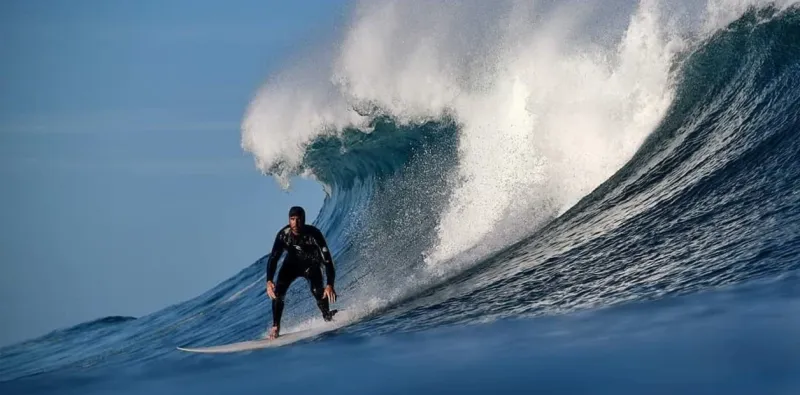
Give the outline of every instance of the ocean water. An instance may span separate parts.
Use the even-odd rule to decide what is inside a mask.
[[[332,38],[331,51],[316,52],[268,80],[246,110],[242,124],[242,147],[253,155],[256,168],[287,186],[294,176],[316,179],[328,192],[315,224],[325,233],[336,260],[339,316],[334,324],[323,323],[301,280],[288,293],[282,332],[311,328],[326,332],[284,347],[222,355],[188,354],[175,347],[214,345],[262,337],[272,320],[264,289],[265,255],[202,295],[141,317],[105,317],[0,349],[0,390],[3,394],[186,393],[397,393],[675,393],[800,394],[800,8],[790,1],[615,1],[579,1],[422,3],[370,1],[358,5],[341,36]]]

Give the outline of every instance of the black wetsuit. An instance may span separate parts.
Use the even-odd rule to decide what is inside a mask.
[[[284,297],[289,287],[293,281],[300,277],[306,278],[310,285],[311,291],[325,320],[330,320],[332,316],[327,298],[323,298],[324,289],[321,266],[324,265],[326,270],[327,285],[334,286],[335,272],[332,258],[324,237],[319,229],[311,225],[303,224],[300,233],[295,236],[288,224],[277,233],[269,259],[266,266],[266,275],[267,281],[273,281],[279,259],[283,252],[287,250],[287,255],[282,264],[275,287],[276,299],[272,300],[273,326],[279,327],[284,306]]]

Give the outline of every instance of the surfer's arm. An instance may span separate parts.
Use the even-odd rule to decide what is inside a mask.
[[[317,244],[320,248],[326,273],[326,281],[327,285],[332,286],[334,285],[335,277],[335,269],[332,257],[325,239],[321,231],[315,228],[314,232],[313,234]]]
[[[277,266],[278,261],[284,250],[284,244],[280,236],[281,234],[279,231],[275,239],[266,267],[266,279],[268,282],[272,282],[274,278],[276,272]]]

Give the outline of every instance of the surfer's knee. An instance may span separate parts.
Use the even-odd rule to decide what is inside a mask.
[[[275,293],[276,299],[283,301],[288,290],[288,286],[284,283],[278,283],[278,284],[275,289]]]
[[[278,303],[283,303],[285,300],[285,293],[277,293],[276,291],[275,298],[274,300],[273,298],[273,302]]]

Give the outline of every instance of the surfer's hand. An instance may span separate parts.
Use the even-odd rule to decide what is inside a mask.
[[[275,286],[272,281],[268,281],[266,285],[266,288],[268,296],[272,299],[276,299],[275,290]]]
[[[331,285],[327,285],[324,291],[323,297],[328,299],[329,303],[334,303],[336,299],[336,295],[335,291]]]

